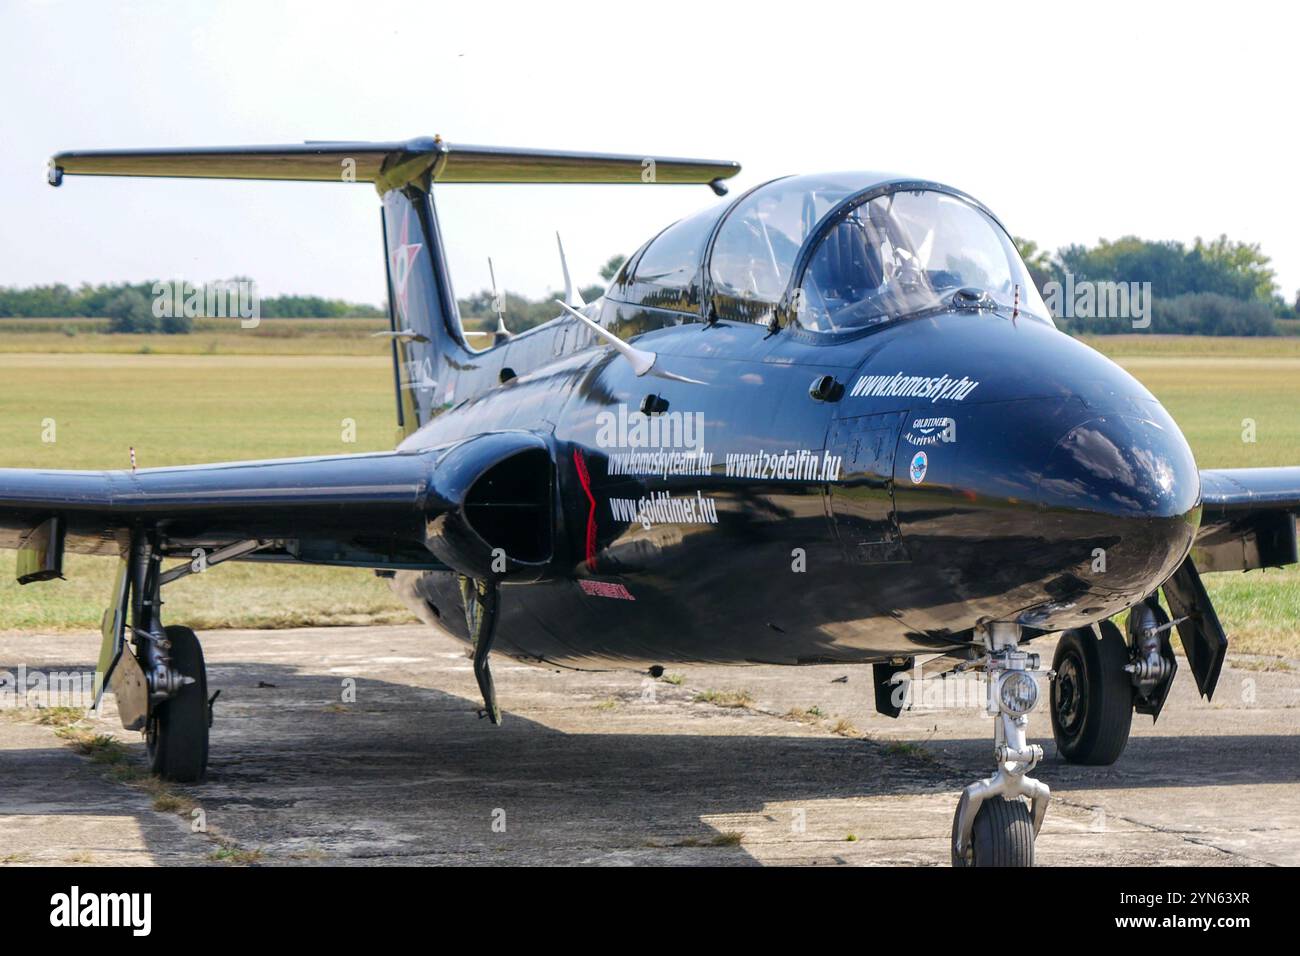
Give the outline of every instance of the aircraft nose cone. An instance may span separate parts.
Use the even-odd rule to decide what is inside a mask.
[[[1082,399],[1028,399],[956,410],[944,416],[927,409],[912,413],[902,433],[894,463],[893,487],[899,534],[909,560],[894,592],[895,606],[921,632],[937,631],[953,620],[1011,620],[1048,631],[1081,626],[1119,613],[1158,589],[1186,556],[1200,521],[1200,478],[1193,456],[1179,428],[1154,398],[1115,398],[1105,404],[1105,395]],[[951,433],[947,440],[936,431],[946,425]]]
[[[1040,503],[1049,510],[1080,511],[1108,516],[1157,519],[1184,518],[1196,507],[1200,496],[1199,473],[1186,441],[1171,421],[1160,422],[1124,415],[1112,415],[1093,419],[1071,428],[1050,453],[1038,485]]]
[[[1089,578],[1095,592],[1142,597],[1170,576],[1187,554],[1200,519],[1200,481],[1194,458],[1180,430],[1166,415],[1145,418],[1119,414],[1097,417],[1071,428],[1051,451],[1038,483],[1038,500],[1047,534],[1056,540],[1089,543]]]

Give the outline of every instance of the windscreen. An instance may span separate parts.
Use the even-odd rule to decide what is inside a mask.
[[[797,305],[799,323],[807,329],[823,332],[844,331],[876,325],[949,304],[958,289],[978,291],[982,301],[1050,322],[1049,315],[1009,236],[991,217],[964,199],[935,190],[899,191],[888,193],[854,207],[823,237],[806,271]]]

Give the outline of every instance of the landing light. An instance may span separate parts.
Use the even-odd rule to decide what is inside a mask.
[[[1038,702],[1039,690],[1036,682],[1030,674],[1022,671],[1010,671],[1005,674],[1000,682],[999,691],[1000,706],[1004,712],[1012,716],[1022,716],[1030,712]]]

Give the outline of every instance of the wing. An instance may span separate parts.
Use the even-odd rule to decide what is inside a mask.
[[[0,548],[20,549],[51,519],[56,519],[60,549],[96,554],[124,554],[134,534],[149,533],[161,555],[190,556],[193,548],[216,549],[244,543],[258,545],[249,557],[383,568],[440,568],[480,574],[490,566],[493,548],[505,546],[499,512],[519,514],[522,506],[533,506],[547,529],[551,508],[551,456],[542,438],[527,432],[488,433],[435,450],[244,462],[126,471],[67,471],[0,469]],[[524,563],[537,565],[540,552],[535,542]],[[512,562],[519,548],[512,539],[505,549]]]
[[[1296,515],[1300,512],[1300,467],[1201,470],[1203,514],[1193,553],[1200,571],[1246,570],[1297,563]]]

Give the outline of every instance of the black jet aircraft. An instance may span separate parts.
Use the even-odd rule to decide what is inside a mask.
[[[203,177],[373,183],[381,200],[399,443],[394,452],[103,472],[0,470],[0,546],[17,549],[20,582],[60,577],[64,550],[119,557],[119,573],[107,604],[99,666],[128,729],[143,730],[153,769],[168,779],[194,781],[205,773],[211,710],[201,648],[192,629],[162,623],[162,589],[194,569],[197,548],[211,567],[225,561],[296,562],[376,568],[425,622],[469,642],[488,717],[501,721],[488,661],[493,648],[525,661],[580,667],[713,663],[871,663],[877,709],[897,717],[900,679],[922,657],[926,674],[978,672],[994,722],[996,772],[964,790],[952,824],[952,861],[958,865],[1030,864],[1050,791],[1029,775],[1043,754],[1025,735],[1044,669],[1026,643],[1062,632],[1049,674],[1051,722],[1060,754],[1080,764],[1111,764],[1123,751],[1134,712],[1158,716],[1178,666],[1169,642],[1175,626],[1201,694],[1212,695],[1228,643],[1199,574],[1296,563],[1300,467],[1199,472],[1180,429],[1148,390],[1116,364],[1055,327],[1005,227],[978,201],[942,183],[867,172],[777,178],[669,226],[632,254],[600,300],[584,304],[569,286],[553,321],[513,336],[502,324],[484,341],[461,327],[433,196],[435,183],[707,183],[721,196],[736,163],[461,146],[435,138],[388,143],[335,142],[273,147],[67,152],[53,157],[48,175]]]

